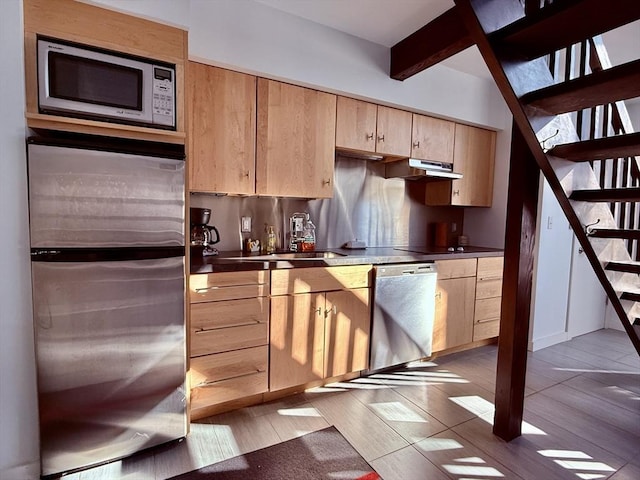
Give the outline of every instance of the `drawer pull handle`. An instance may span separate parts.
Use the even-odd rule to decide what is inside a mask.
[[[244,322],[235,324],[227,325],[222,326],[214,328],[201,328],[195,331],[196,334],[201,333],[217,330],[246,326],[250,326],[255,325],[267,323],[259,320],[254,320],[252,321]]]
[[[232,288],[254,286],[258,287],[268,285],[267,283],[248,283],[244,284],[237,284],[225,286],[211,286],[196,288],[195,291],[197,293],[204,293],[210,290],[222,289],[227,288]]]
[[[491,318],[476,320],[475,324],[476,323],[478,324],[483,323],[491,322],[493,321],[500,320],[500,317],[492,317],[494,318]]]
[[[215,385],[225,381],[237,379],[241,378],[255,375],[266,372],[266,370],[255,369],[255,371],[241,374],[233,376],[219,380],[211,381],[204,381],[196,385],[195,387],[204,387],[215,386]]]

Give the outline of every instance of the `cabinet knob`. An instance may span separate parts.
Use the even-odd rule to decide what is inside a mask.
[[[330,314],[337,315],[337,306],[335,305],[330,309],[325,311],[325,317],[326,317]]]
[[[248,169],[243,175],[244,177],[249,178],[250,176],[250,172]]]
[[[320,307],[316,308],[315,307],[314,312],[319,316],[323,315],[322,314],[322,308]]]
[[[385,138],[385,137],[384,133],[382,136],[378,135],[377,140],[378,138],[378,142],[384,142]]]
[[[416,141],[414,142],[413,143],[413,148],[420,148],[420,141]]]
[[[455,196],[457,195],[458,196],[460,195],[459,190],[455,190],[454,189],[453,194]]]
[[[369,140],[373,140],[374,136],[374,133],[373,132],[369,134],[366,134],[366,139]]]
[[[327,186],[331,185],[331,180],[330,178],[326,180],[324,180],[323,179],[322,184]]]

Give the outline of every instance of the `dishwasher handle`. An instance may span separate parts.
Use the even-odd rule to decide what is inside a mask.
[[[419,264],[397,264],[377,266],[375,268],[375,274],[376,278],[393,277],[411,275],[437,274],[435,263],[421,263]]]

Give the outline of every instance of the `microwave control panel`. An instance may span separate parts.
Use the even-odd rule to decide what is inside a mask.
[[[164,67],[153,66],[153,98],[152,102],[153,118],[153,123],[158,124],[175,126],[175,71]]]

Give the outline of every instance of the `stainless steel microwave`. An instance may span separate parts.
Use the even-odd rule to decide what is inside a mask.
[[[37,43],[38,71],[38,90],[39,112],[62,115],[175,130],[176,124],[176,82],[174,66],[146,60],[123,56],[109,52],[95,50],[89,47],[68,44],[55,40],[39,38]]]

